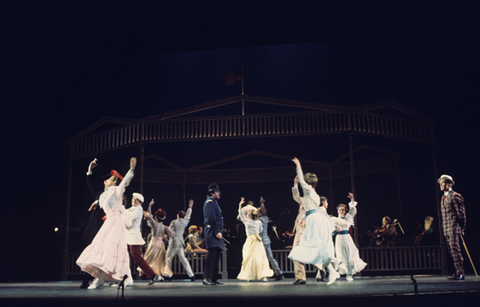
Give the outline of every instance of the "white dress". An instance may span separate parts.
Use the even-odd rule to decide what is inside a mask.
[[[335,250],[337,259],[343,261],[339,267],[339,273],[352,275],[364,269],[367,264],[360,258],[358,249],[355,245],[351,236],[348,231],[350,227],[354,224],[354,218],[356,214],[356,208],[357,202],[349,202],[349,211],[344,218],[338,217],[332,217],[335,226],[341,227],[342,231],[336,235],[335,246]]]
[[[81,270],[86,272],[97,279],[100,272],[105,272],[104,279],[122,280],[125,275],[131,276],[130,267],[130,260],[127,248],[125,224],[120,214],[125,210],[122,203],[122,199],[126,184],[132,180],[133,176],[133,171],[129,171],[125,176],[119,186],[113,186],[109,188],[100,195],[99,202],[100,207],[105,211],[107,217],[91,244],[87,246],[78,258],[76,263],[80,266]]]
[[[239,211],[239,219],[244,223],[246,232],[247,238],[243,246],[242,253],[243,260],[240,272],[236,279],[247,280],[260,280],[264,278],[273,276],[274,272],[270,268],[264,245],[260,236],[263,226],[260,220],[247,219],[244,212],[241,208]]]
[[[305,182],[303,173],[301,168],[296,169],[299,182],[304,192],[303,203],[306,213],[306,226],[297,246],[292,249],[288,256],[289,259],[298,261],[302,263],[317,265],[323,265],[333,261],[335,257],[334,247],[332,238],[333,224],[324,207],[319,207],[320,202],[320,198],[314,189],[310,185]]]

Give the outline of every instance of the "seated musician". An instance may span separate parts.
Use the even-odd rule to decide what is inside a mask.
[[[395,224],[392,224],[390,217],[386,216],[382,219],[382,226],[378,229],[374,231],[369,233],[375,240],[376,242],[376,246],[379,247],[391,247],[395,246],[395,241],[397,233]]]
[[[205,249],[200,248],[200,244],[201,244],[203,240],[201,242],[197,242],[197,239],[196,234],[198,231],[198,227],[195,225],[191,225],[189,228],[189,234],[186,239],[187,240],[186,245],[185,251],[188,252],[209,252]]]

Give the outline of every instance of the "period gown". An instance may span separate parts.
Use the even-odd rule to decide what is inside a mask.
[[[296,168],[297,175],[304,194],[303,199],[303,203],[306,213],[305,228],[298,245],[292,249],[288,256],[289,259],[295,260],[305,264],[322,265],[332,262],[336,262],[333,242],[332,237],[333,227],[333,223],[329,217],[324,207],[319,207],[320,202],[320,198],[312,186],[305,182],[303,172],[301,168]]]
[[[247,218],[243,209],[239,209],[239,219],[244,223],[247,237],[242,250],[242,255],[243,259],[240,273],[237,277],[237,279],[246,280],[261,280],[265,278],[273,276],[274,272],[270,268],[264,245],[260,236],[261,231],[263,227],[261,221]]]
[[[339,273],[342,274],[352,275],[364,269],[367,264],[360,258],[358,249],[355,245],[351,236],[349,233],[349,229],[354,223],[354,218],[356,214],[356,208],[357,202],[351,201],[349,204],[349,212],[343,217],[332,217],[335,226],[341,227],[341,231],[337,233],[335,241],[335,250],[337,259],[343,261],[339,267]]]
[[[126,239],[126,229],[121,214],[125,210],[122,201],[125,188],[132,179],[134,174],[132,170],[129,170],[122,181],[119,185],[110,187],[100,195],[99,202],[99,206],[106,212],[106,219],[91,244],[86,247],[79,257],[76,262],[82,270],[94,277],[97,278],[102,271],[104,273],[103,278],[110,280],[122,280],[125,275],[131,276],[130,267],[130,261]]]
[[[146,217],[147,223],[151,230],[151,238],[148,246],[144,256],[145,261],[146,261],[157,275],[162,277],[166,275],[171,276],[173,275],[171,269],[168,265],[167,262],[165,246],[163,240],[164,235],[170,237],[175,234],[166,226],[161,222],[157,222],[151,213],[149,212]],[[142,274],[142,270],[138,268],[139,273]]]

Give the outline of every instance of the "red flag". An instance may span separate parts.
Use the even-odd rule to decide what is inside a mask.
[[[234,71],[228,74],[227,73],[226,80],[226,86],[232,85],[239,81],[241,81],[243,78],[241,71],[240,72]]]

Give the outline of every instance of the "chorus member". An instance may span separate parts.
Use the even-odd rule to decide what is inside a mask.
[[[102,226],[90,245],[86,247],[77,260],[77,264],[82,270],[96,278],[87,289],[95,289],[103,286],[105,279],[112,279],[118,281],[122,280],[126,274],[131,281],[131,274],[129,266],[130,261],[127,249],[126,230],[121,214],[125,210],[122,201],[125,188],[133,178],[136,164],[136,158],[130,158],[130,168],[124,179],[117,172],[106,180],[106,190],[100,195],[99,202],[99,206],[106,212],[106,219]],[[117,187],[116,183],[120,183]]]
[[[315,265],[317,268],[322,269],[322,265],[328,268],[329,274],[329,280],[327,284],[333,284],[339,276],[336,270],[338,266],[339,262],[335,257],[332,236],[333,224],[324,208],[319,206],[320,202],[320,198],[315,189],[318,182],[318,177],[314,174],[308,173],[304,175],[302,170],[300,161],[296,158],[292,159],[296,166],[296,170],[299,182],[304,194],[303,199],[303,204],[306,211],[306,226],[303,234],[300,240],[299,245],[292,249],[288,257],[293,260],[303,263]]]
[[[224,244],[222,235],[223,219],[220,207],[217,203],[221,196],[219,186],[213,183],[208,186],[208,191],[207,198],[204,204],[203,210],[205,230],[204,231],[205,242],[208,253],[205,260],[205,264],[203,284],[206,285],[213,285],[222,284],[218,280],[218,270],[221,253],[226,250]]]
[[[147,222],[147,224],[151,229],[151,238],[144,256],[145,261],[149,264],[153,271],[158,275],[161,281],[165,275],[172,276],[172,272],[167,262],[165,245],[163,241],[164,237],[170,238],[174,233],[167,226],[163,225],[163,221],[166,217],[166,212],[160,208],[152,214],[151,209],[155,201],[152,199],[148,207],[148,212],[144,212],[144,218]],[[143,273],[143,269],[138,268],[139,273]]]
[[[257,217],[262,223],[262,230],[260,234],[267,256],[269,262],[273,269],[275,273],[275,279],[280,280],[284,279],[283,271],[282,273],[277,262],[273,255],[271,248],[271,241],[268,235],[268,227],[269,219],[266,214],[267,214],[267,210],[265,207],[265,200],[261,195],[260,199],[260,203],[261,207],[257,210]]]
[[[170,223],[169,229],[176,234],[170,238],[168,247],[167,252],[167,262],[169,267],[172,268],[173,258],[177,255],[180,262],[183,266],[185,270],[191,281],[195,281],[195,276],[192,270],[189,262],[185,256],[184,249],[185,248],[183,234],[190,220],[192,209],[194,202],[191,198],[189,201],[189,207],[186,213],[182,210],[178,211],[177,218]],[[164,280],[171,280],[171,275],[166,275]]]
[[[242,204],[245,202],[242,196],[239,206],[238,212],[240,219],[245,224],[246,237],[247,237],[242,249],[242,255],[243,259],[240,273],[237,277],[237,279],[250,281],[253,280],[260,280],[267,281],[267,277],[271,277],[274,273],[274,271],[270,269],[266,251],[260,235],[263,228],[263,223],[260,219],[255,219],[255,210],[242,210]]]
[[[141,248],[145,243],[141,233],[141,225],[143,214],[143,210],[142,205],[144,201],[143,195],[139,193],[133,193],[132,200],[132,206],[122,214],[122,218],[124,221],[126,229],[127,241],[131,255],[134,261],[140,268],[145,275],[149,280],[149,285],[153,284],[157,281],[159,281],[159,277],[152,269],[142,256]]]
[[[357,203],[354,199],[353,193],[349,193],[348,198],[351,200],[348,205],[348,212],[346,204],[340,204],[337,208],[338,217],[332,217],[334,224],[337,229],[336,234],[335,246],[336,256],[342,263],[339,267],[339,274],[346,274],[346,281],[353,281],[353,275],[365,268],[366,264],[360,257],[358,249],[355,245],[349,231],[350,227],[354,225],[354,218],[357,212]]]
[[[452,189],[452,187],[455,183],[451,176],[444,174],[437,181],[443,194],[441,201],[441,210],[443,233],[445,237],[449,254],[453,260],[455,271],[454,275],[448,279],[459,280],[465,280],[465,274],[463,264],[463,258],[461,252],[460,244],[461,236],[464,232],[466,225],[466,216],[463,196]]]
[[[294,228],[294,235],[293,248],[299,245],[300,239],[304,231],[305,227],[305,210],[303,204],[303,199],[300,195],[298,187],[298,175],[294,179],[294,184],[292,188],[292,196],[295,201],[299,204],[299,208],[297,216],[295,221]],[[298,261],[294,260],[294,270],[295,280],[294,285],[306,285],[306,277],[305,268],[304,264]]]
[[[207,250],[200,247],[200,244],[203,242],[198,242],[197,240],[198,236],[197,235],[198,231],[198,227],[195,225],[191,225],[189,228],[189,234],[187,237],[187,246],[185,250],[187,252],[207,252]]]

